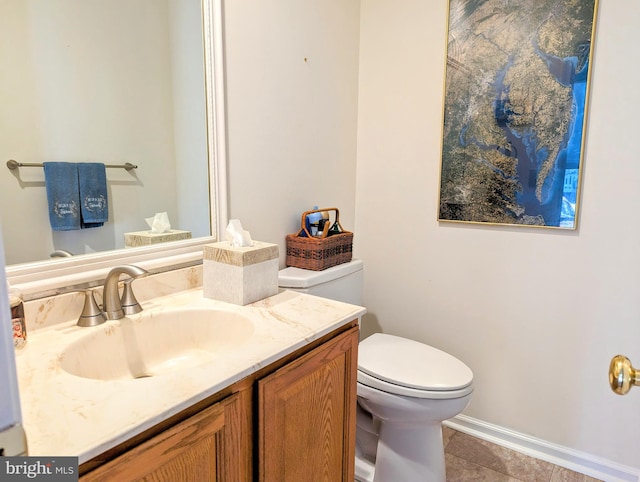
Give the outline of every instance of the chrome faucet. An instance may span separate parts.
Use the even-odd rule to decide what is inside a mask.
[[[123,265],[111,269],[106,278],[103,290],[103,307],[107,318],[111,320],[124,318],[125,314],[131,314],[143,311],[135,298],[131,289],[131,283],[134,279],[148,275],[147,271],[139,267],[132,265]],[[123,303],[120,297],[118,286],[120,277],[123,273],[129,276],[133,279],[125,281],[125,292],[123,296],[125,306],[123,309]]]

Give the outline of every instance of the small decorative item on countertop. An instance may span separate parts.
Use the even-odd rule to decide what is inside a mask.
[[[302,213],[301,228],[298,233],[286,235],[286,264],[289,266],[318,271],[340,264],[351,261],[352,253],[353,233],[343,229],[339,221],[339,210],[335,208],[324,208]],[[315,213],[319,213],[321,219],[325,219],[323,228],[318,236],[313,236],[306,225],[307,217]],[[335,211],[335,219],[333,223],[327,221],[323,213],[329,213]]]
[[[27,338],[27,334],[24,311],[24,304],[20,292],[19,292],[13,288],[9,288],[9,301],[11,309],[11,314],[13,333],[14,346],[17,348],[22,348],[26,344]]]
[[[243,230],[239,220],[231,220],[227,229],[227,241],[204,245],[203,274],[203,293],[205,297],[240,305],[244,305],[278,294],[278,281],[279,255],[278,246],[274,244],[251,240],[249,233]]]

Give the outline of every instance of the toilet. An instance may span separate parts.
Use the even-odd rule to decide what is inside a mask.
[[[361,341],[358,349],[356,459],[356,482],[445,482],[445,465],[441,423],[458,414],[469,404],[473,388],[473,373],[462,361],[438,349],[416,341],[388,334],[376,333]],[[363,266],[361,259],[346,263],[318,272],[291,267],[279,271],[279,287],[362,306]]]

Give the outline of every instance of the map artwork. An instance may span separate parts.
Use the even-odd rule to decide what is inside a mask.
[[[450,0],[439,209],[439,221],[450,221],[535,226],[576,229],[592,47],[598,0]]]

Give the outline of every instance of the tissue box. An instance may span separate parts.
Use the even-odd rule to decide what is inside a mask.
[[[233,247],[230,243],[225,241],[204,246],[203,273],[203,289],[205,297],[241,305],[245,305],[269,297],[278,293],[278,281],[279,253],[277,244],[254,241],[254,246],[248,247]]]
[[[154,244],[180,240],[191,239],[192,235],[191,231],[175,230],[168,230],[167,232],[161,233],[154,233],[150,231],[144,231],[124,233],[125,247],[137,247],[150,245]]]

